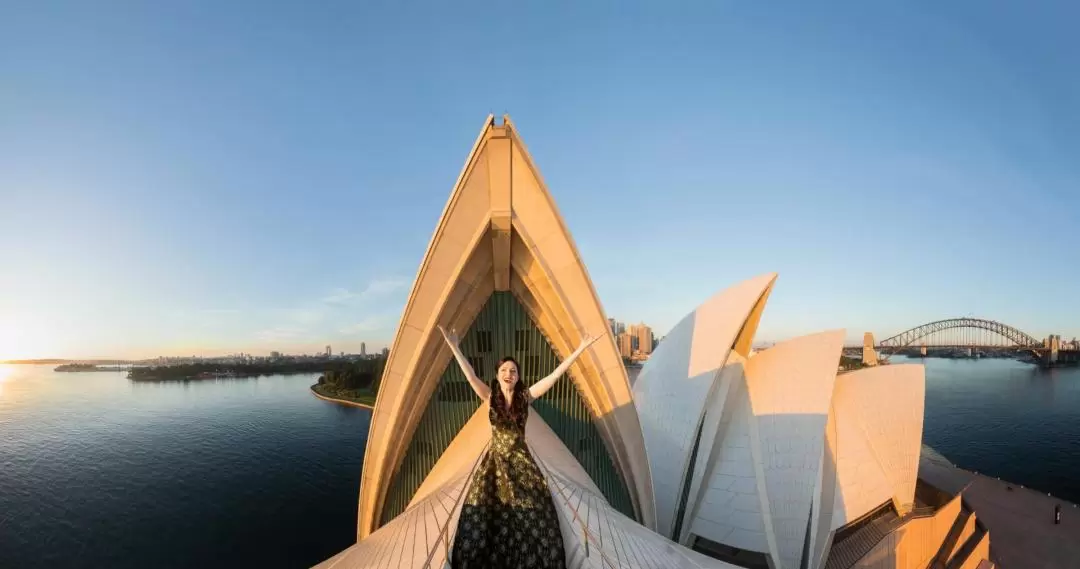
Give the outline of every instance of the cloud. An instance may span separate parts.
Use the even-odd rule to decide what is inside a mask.
[[[173,321],[174,325],[182,327],[217,328],[236,322],[241,316],[241,311],[236,309],[224,309],[204,308],[202,309],[176,309],[166,312],[165,317]]]
[[[356,295],[348,290],[343,288],[336,288],[328,295],[322,299],[322,302],[326,304],[342,304],[356,297]]]
[[[360,295],[363,298],[388,294],[404,288],[409,284],[408,279],[396,278],[379,279],[372,281]]]
[[[387,297],[409,286],[409,280],[396,277],[385,277],[372,280],[361,290],[357,292],[341,287],[335,288],[321,298],[301,304],[294,308],[272,310],[275,319],[269,323],[278,324],[255,333],[255,337],[262,342],[287,342],[322,337],[335,329],[342,335],[351,336],[378,331],[387,328],[392,319],[385,314]]]
[[[362,333],[376,331],[383,327],[384,322],[384,318],[379,316],[365,318],[360,321],[350,325],[345,326],[339,329],[339,332],[344,335],[354,335]]]
[[[177,319],[199,319],[237,316],[241,311],[237,309],[226,309],[202,308],[200,309],[178,309],[170,310],[167,314],[169,317]]]
[[[297,324],[305,325],[317,323],[325,318],[325,312],[319,308],[298,308],[296,309],[287,309],[281,311],[285,318],[291,322]]]
[[[396,277],[389,277],[372,280],[362,291],[354,292],[342,287],[334,289],[328,294],[322,298],[322,303],[333,305],[352,304],[380,298],[405,288],[409,283],[407,279]]]
[[[279,326],[263,330],[256,333],[256,338],[261,341],[266,342],[281,342],[295,340],[307,334],[308,330],[305,328],[290,326]]]

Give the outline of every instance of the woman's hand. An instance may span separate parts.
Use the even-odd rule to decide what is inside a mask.
[[[449,332],[441,325],[437,325],[438,328],[444,338],[446,342],[453,346],[459,346],[459,339],[454,329]]]
[[[532,401],[544,395],[569,368],[576,359],[590,346],[601,337],[585,333],[577,349],[573,352],[549,375],[529,387],[529,395]]]
[[[595,342],[602,336],[598,335],[590,335],[588,334],[583,337],[579,346],[576,351],[580,353],[582,352]]]

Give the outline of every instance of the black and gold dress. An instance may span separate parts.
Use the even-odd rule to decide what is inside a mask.
[[[525,427],[529,409],[527,391],[517,419],[500,407],[504,405],[502,396],[491,396],[489,416],[492,428],[491,444],[473,479],[462,507],[451,557],[453,569],[498,568],[524,568],[565,569],[565,557],[557,513],[547,484],[525,443]]]

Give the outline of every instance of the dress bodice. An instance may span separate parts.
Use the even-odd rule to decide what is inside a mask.
[[[496,408],[497,402],[489,400],[489,421],[492,427],[492,449],[498,452],[508,452],[513,448],[524,444],[525,427],[528,417],[530,405],[525,405],[521,416],[516,420],[509,417],[509,413],[501,412]]]

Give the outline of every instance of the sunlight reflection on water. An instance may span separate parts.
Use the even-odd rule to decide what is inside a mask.
[[[4,384],[8,378],[14,371],[12,367],[13,366],[0,364],[0,397],[3,397],[4,391]]]

